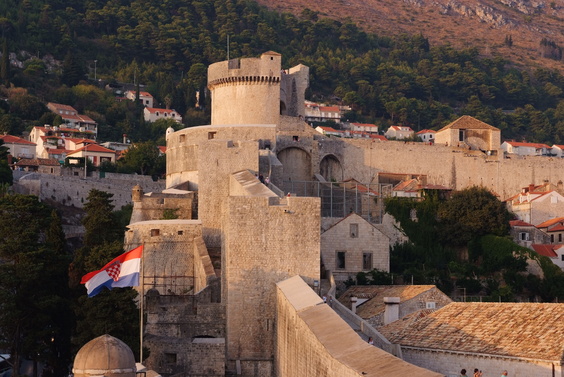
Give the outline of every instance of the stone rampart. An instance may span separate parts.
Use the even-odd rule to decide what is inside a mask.
[[[94,177],[89,177],[85,179],[81,177],[69,176],[59,176],[47,174],[33,173],[29,173],[24,175],[14,182],[13,190],[18,193],[38,196],[41,200],[48,199],[55,201],[67,206],[82,208],[87,199],[90,190],[95,189],[113,194],[112,203],[117,211],[123,206],[132,203],[131,195],[132,189],[135,185],[141,186],[145,192],[161,192],[164,188],[164,181],[153,181],[150,176],[117,174],[106,174],[106,178]]]
[[[405,362],[380,349],[369,344],[358,336],[351,327],[313,292],[298,275],[277,284],[276,296],[277,304],[276,376],[352,377],[369,376],[403,377],[408,376],[442,377],[442,375]]]
[[[276,315],[276,300],[275,283],[296,274],[303,276],[309,284],[313,285],[314,280],[319,280],[320,270],[319,258],[320,226],[319,214],[320,202],[318,198],[289,197],[280,198],[273,194],[265,195],[266,187],[254,179],[231,179],[231,186],[223,213],[222,298],[227,306],[227,360],[228,370],[234,370],[239,362],[244,376],[272,376]]]
[[[352,177],[363,182],[368,182],[380,172],[406,173],[427,175],[427,183],[442,185],[456,190],[460,190],[472,186],[483,186],[493,191],[503,200],[515,194],[525,187],[532,183],[539,184],[546,180],[555,184],[564,180],[564,159],[546,157],[506,158],[501,154],[493,156],[477,153],[467,153],[463,149],[444,146],[395,141],[381,142],[373,142],[369,140],[351,139],[345,139],[343,166],[346,177]]]

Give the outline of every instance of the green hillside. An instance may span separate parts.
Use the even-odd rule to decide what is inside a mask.
[[[340,102],[354,108],[346,117],[352,121],[373,122],[384,125],[402,123],[415,129],[438,128],[460,115],[467,114],[500,128],[503,138],[560,144],[564,144],[564,79],[558,72],[545,70],[519,71],[501,57],[483,59],[478,48],[459,50],[447,46],[431,45],[424,35],[390,37],[367,34],[352,22],[340,22],[320,17],[314,12],[305,9],[300,17],[272,12],[250,1],[218,0],[185,1],[177,0],[80,0],[76,1],[5,0],[0,5],[2,35],[5,40],[2,51],[14,53],[24,67],[9,66],[4,53],[0,70],[3,84],[29,89],[25,104],[14,104],[14,89],[2,91],[8,102],[1,105],[0,130],[15,133],[47,119],[40,119],[43,110],[37,102],[53,100],[75,105],[79,111],[89,113],[101,126],[101,138],[118,138],[123,132],[141,140],[147,133],[135,110],[115,103],[103,93],[82,86],[80,90],[71,87],[88,78],[93,82],[94,75],[105,82],[140,82],[162,103],[168,103],[186,117],[186,125],[203,124],[207,119],[205,113],[194,110],[196,92],[205,88],[207,64],[227,59],[227,38],[231,58],[254,56],[269,50],[280,52],[286,67],[301,63],[311,67],[311,87],[307,98],[330,103]],[[46,55],[51,55],[63,64],[46,64]]]

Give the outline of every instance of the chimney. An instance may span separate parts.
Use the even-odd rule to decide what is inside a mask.
[[[351,311],[356,314],[356,311],[358,299],[357,297],[351,297],[350,302],[351,300]]]
[[[123,137],[123,143],[126,144],[127,142],[127,136],[124,132]]]
[[[399,319],[399,311],[400,297],[384,297],[385,308],[384,317],[384,326]]]
[[[529,187],[528,192],[530,193],[534,191],[535,184],[534,186],[534,184],[530,184]]]

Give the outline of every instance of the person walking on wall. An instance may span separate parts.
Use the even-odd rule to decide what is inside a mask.
[[[369,337],[368,342],[368,344],[373,345],[374,343],[373,338],[371,337]]]
[[[478,370],[478,368],[475,368],[474,371],[473,377],[482,377],[482,371]]]
[[[508,374],[507,370],[504,370],[501,375],[501,377],[507,377],[508,375]]]
[[[466,369],[462,369],[460,373],[460,377],[467,377],[467,373]]]

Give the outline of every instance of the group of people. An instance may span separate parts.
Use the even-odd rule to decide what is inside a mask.
[[[483,374],[482,371],[475,367],[473,377],[482,377]],[[460,377],[468,377],[466,369],[463,369],[462,368]],[[507,370],[504,370],[501,375],[501,377],[507,377],[508,375],[508,374]]]

